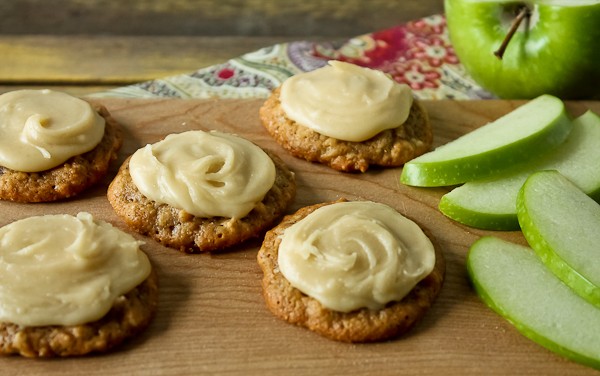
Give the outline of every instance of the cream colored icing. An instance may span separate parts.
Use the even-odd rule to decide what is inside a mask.
[[[283,233],[279,249],[278,260],[280,272],[296,288],[319,301],[324,307],[337,311],[348,312],[361,308],[380,309],[392,301],[400,301],[415,285],[432,271],[435,263],[435,252],[431,241],[416,224],[388,206],[367,201],[337,203],[321,207],[287,229]]]
[[[104,134],[105,121],[91,106],[88,102],[61,92],[49,90],[17,90],[0,95],[0,165],[16,171],[31,172],[37,172],[47,170],[62,164],[71,157],[90,151],[99,144]]]
[[[110,310],[116,298],[133,289],[147,278],[151,269],[149,260],[139,247],[141,243],[130,235],[102,221],[94,220],[91,214],[81,212],[76,217],[69,215],[49,215],[25,218],[0,228],[0,321],[29,326],[60,325],[76,325],[98,320]]]
[[[369,139],[382,131],[398,127],[407,120],[413,100],[412,92],[409,86],[398,83],[381,71],[374,70],[339,61],[330,61],[328,66],[309,72],[295,75],[285,80],[281,87],[280,99],[282,108],[288,118],[323,135],[346,141],[361,142]]]
[[[140,192],[153,201],[166,204],[203,218],[216,217],[239,218],[246,216],[264,197],[274,184],[276,172],[274,162],[261,148],[249,141],[233,135],[217,132],[189,131],[178,134],[171,134],[161,141],[152,145],[148,145],[134,153],[129,164],[131,177]]]

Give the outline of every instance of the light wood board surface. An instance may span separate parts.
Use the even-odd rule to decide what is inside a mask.
[[[489,309],[479,300],[469,284],[465,268],[465,257],[469,246],[480,236],[490,233],[462,226],[444,217],[436,208],[445,188],[423,189],[404,186],[399,183],[400,169],[374,169],[364,174],[347,174],[291,157],[273,141],[260,124],[257,112],[262,100],[135,100],[105,99],[94,101],[104,103],[126,130],[126,139],[118,163],[142,145],[157,141],[167,134],[192,129],[214,129],[238,134],[278,153],[297,175],[298,193],[290,212],[303,206],[344,197],[351,199],[369,199],[390,205],[428,230],[441,246],[447,262],[446,279],[439,297],[422,321],[407,334],[395,340],[382,343],[354,345],[334,342],[304,329],[290,325],[272,316],[265,306],[261,293],[260,282],[262,275],[255,259],[260,239],[219,254],[187,255],[161,246],[145,237],[145,249],[160,275],[160,303],[157,315],[147,331],[110,354],[73,359],[43,361],[14,357],[0,357],[0,369],[15,375],[60,375],[69,374],[106,375],[272,374],[281,375],[331,374],[356,375],[362,374],[477,375],[537,374],[550,375],[593,375],[595,371],[557,356],[522,336],[507,322]],[[435,146],[445,143],[514,109],[520,102],[496,101],[438,101],[424,103],[430,114],[435,134]],[[21,204],[0,202],[0,226],[31,215],[87,211],[126,230],[124,224],[113,212],[105,197],[105,192],[112,175],[101,184],[82,196],[64,202],[43,204]],[[600,113],[600,102],[568,103],[571,113],[577,115],[590,108]],[[520,243],[524,242],[521,232],[496,232],[499,237]],[[119,167],[115,163],[111,174]]]

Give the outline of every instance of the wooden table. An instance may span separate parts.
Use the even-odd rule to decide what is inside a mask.
[[[443,0],[370,1],[354,0],[343,1],[313,0],[295,2],[284,0],[249,1],[235,0],[174,0],[160,1],[134,0],[122,1],[88,0],[84,2],[77,0],[13,0],[0,2],[0,92],[23,88],[53,87],[77,95],[82,95],[147,80],[193,71],[277,43],[296,40],[340,40],[385,28],[422,17],[443,12]]]
[[[525,243],[521,232],[489,232],[463,226],[443,216],[436,207],[447,188],[415,188],[399,184],[400,169],[374,169],[364,174],[348,174],[335,171],[328,167],[295,158],[278,146],[260,124],[257,111],[263,100],[94,99],[104,104],[125,128],[127,136],[117,162],[106,179],[85,194],[63,202],[40,204],[20,204],[0,201],[0,226],[31,215],[88,212],[129,232],[127,226],[116,215],[106,198],[106,189],[119,164],[139,147],[157,141],[169,133],[179,133],[190,129],[217,130],[237,134],[277,153],[296,175],[298,191],[290,211],[312,204],[346,198],[352,200],[372,200],[389,205],[416,222],[436,239],[446,259],[446,276],[440,295],[421,322],[408,333],[394,340],[372,344],[351,344],[339,343],[279,320],[269,312],[261,295],[261,272],[256,261],[260,238],[216,254],[187,255],[160,245],[148,238],[137,235],[158,272],[160,283],[160,300],[157,315],[146,332],[107,355],[52,361],[39,361],[18,357],[0,357],[0,370],[11,370],[14,374],[49,375],[82,374],[87,375],[195,375],[199,374],[298,375],[314,374],[325,375],[495,375],[524,374],[554,376],[594,375],[597,371],[569,361],[543,348],[519,334],[514,327],[487,307],[473,291],[466,273],[465,260],[469,246],[482,235],[492,234],[513,242]],[[513,109],[523,102],[495,101],[424,101],[434,127],[436,146],[455,138]],[[600,113],[600,102],[569,103],[569,111],[578,115],[589,108]]]

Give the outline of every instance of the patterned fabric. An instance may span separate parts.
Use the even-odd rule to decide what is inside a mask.
[[[448,36],[445,19],[442,15],[435,15],[401,25],[352,38],[341,43],[300,41],[279,44],[248,53],[221,64],[200,69],[192,73],[157,79],[96,94],[101,97],[147,97],[204,98],[265,98],[287,78],[297,73],[309,71],[326,65],[328,60],[340,60],[386,72],[399,82],[409,85],[418,99],[485,99],[493,96],[480,88],[467,74],[455,55]]]

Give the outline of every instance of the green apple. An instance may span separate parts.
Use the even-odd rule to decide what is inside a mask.
[[[530,248],[510,243],[495,237],[482,237],[472,245],[467,256],[467,267],[468,273],[477,293],[487,305],[511,323],[525,336],[548,349],[577,362],[600,369],[600,310],[576,294],[547,269]]]
[[[519,191],[524,182],[531,173],[542,170],[557,170],[578,186],[589,196],[596,200],[600,200],[600,170],[597,165],[600,160],[600,116],[589,111],[573,121],[573,128],[566,141],[548,153],[518,168],[501,175],[482,180],[468,182],[443,196],[439,204],[440,211],[447,216],[461,223],[474,227],[492,230],[519,230],[516,204]]]
[[[525,1],[503,0],[445,0],[445,11],[450,38],[456,54],[470,75],[484,88],[502,98],[522,99],[533,98],[543,94],[550,94],[566,99],[599,97],[600,91],[600,70],[598,64],[600,60],[600,0],[531,0]],[[527,8],[528,14],[510,40],[501,59],[494,55],[507,35],[517,12],[523,7]]]
[[[403,184],[416,186],[448,186],[492,176],[515,165],[526,162],[562,143],[571,131],[572,125],[562,101],[554,96],[544,95],[530,101],[498,119],[479,128],[430,152],[411,160],[404,165],[400,179]]]
[[[541,171],[530,175],[519,192],[517,203],[518,218],[525,238],[545,265],[559,278],[581,296],[600,309],[600,206],[570,181],[557,171]]]

